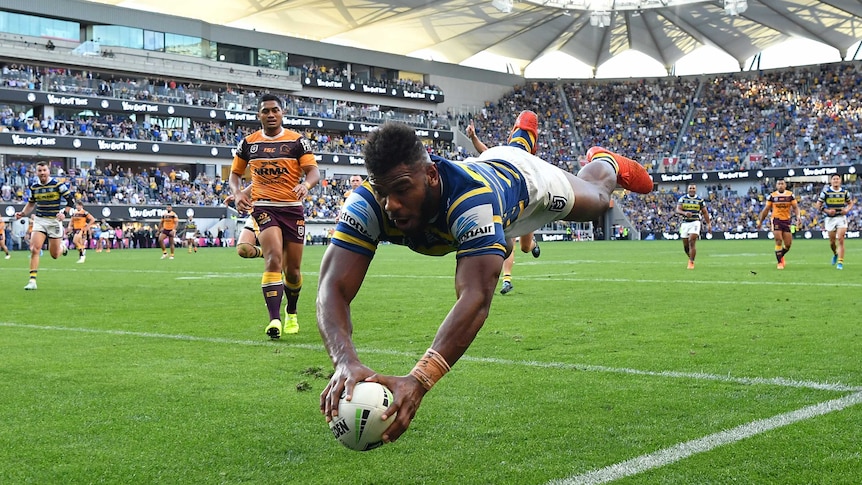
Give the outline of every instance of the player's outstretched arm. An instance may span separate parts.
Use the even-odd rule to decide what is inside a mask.
[[[487,146],[478,138],[472,119],[466,129],[466,133],[468,137],[471,141],[474,147],[480,154],[487,150]]]
[[[379,382],[387,387],[393,392],[394,398],[392,406],[386,411],[385,417],[397,412],[393,422],[383,434],[384,442],[396,441],[408,428],[418,409],[424,396],[434,384],[464,353],[473,341],[486,320],[504,259],[499,255],[482,255],[462,258],[458,260],[455,283],[457,299],[455,304],[439,328],[431,347],[407,376],[390,376],[376,375],[369,380]]]
[[[328,421],[337,414],[339,400],[344,389],[351,396],[356,383],[364,380],[374,374],[373,370],[363,365],[359,359],[352,338],[352,323],[350,313],[350,305],[360,288],[372,258],[331,244],[325,252],[321,265],[317,301],[317,310],[318,328],[324,344],[332,360],[335,372],[320,397],[320,409]]]

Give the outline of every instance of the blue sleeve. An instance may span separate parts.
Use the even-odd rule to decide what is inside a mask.
[[[457,244],[457,258],[469,256],[488,254],[498,254],[505,259],[507,243],[502,222],[498,198],[489,190],[480,190],[466,194],[450,206],[447,215],[447,220],[451,232]]]
[[[380,238],[382,221],[382,210],[371,192],[364,187],[360,186],[346,200],[339,215],[339,219],[331,243],[341,247],[373,258]]]

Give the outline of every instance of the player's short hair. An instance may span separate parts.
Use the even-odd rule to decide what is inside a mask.
[[[49,165],[47,161],[40,161],[36,163],[36,166],[43,166],[48,167]]]
[[[264,102],[269,101],[275,101],[279,108],[282,108],[283,106],[281,98],[273,94],[269,93],[262,95],[259,102],[259,107],[263,105]]]
[[[416,134],[414,129],[403,123],[390,121],[385,123],[378,129],[370,133],[363,151],[367,171],[370,175],[383,174],[397,166],[403,164],[409,167],[424,164],[429,162],[428,154],[420,139]]]

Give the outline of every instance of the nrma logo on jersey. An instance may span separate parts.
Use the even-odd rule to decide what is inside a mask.
[[[367,237],[375,238],[378,232],[376,218],[369,204],[360,197],[356,197],[360,200],[354,200],[346,204],[345,210],[341,211],[340,220],[356,231]]]
[[[455,220],[453,232],[458,242],[461,244],[474,239],[494,234],[493,209],[489,204],[484,204],[470,209]]]

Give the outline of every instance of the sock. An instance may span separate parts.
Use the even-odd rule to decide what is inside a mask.
[[[615,174],[619,174],[619,166],[617,162],[613,156],[608,153],[600,153],[592,157],[591,161],[600,160],[604,161],[610,164],[613,168]]]
[[[246,258],[259,258],[263,257],[262,249],[258,246],[254,246],[250,244],[246,243],[240,243],[241,246],[245,246],[253,248],[253,254],[250,256],[246,256]]]
[[[264,272],[261,282],[261,286],[269,315],[270,320],[280,319],[280,315],[281,303],[283,298],[284,290],[281,273],[269,272]]]
[[[782,247],[780,246],[775,246],[775,253],[777,261],[780,263],[781,259],[784,255],[784,251]]]
[[[284,283],[284,290],[287,298],[286,313],[291,314],[297,314],[297,304],[303,281],[300,274],[300,279],[297,285],[292,285],[286,281]]]
[[[843,258],[838,258],[837,262],[840,263],[844,264],[843,263]]]
[[[29,274],[29,278],[32,280],[36,280],[37,278],[37,276],[38,270],[30,270]]]
[[[503,279],[504,284],[506,282],[512,283],[511,282],[512,279],[511,274],[504,274],[502,279]]]
[[[518,147],[523,149],[529,153],[532,153],[535,146],[536,140],[531,133],[521,129],[517,129],[512,132],[508,145]]]

